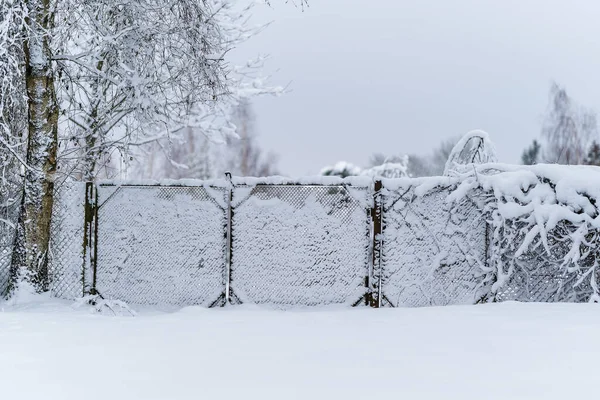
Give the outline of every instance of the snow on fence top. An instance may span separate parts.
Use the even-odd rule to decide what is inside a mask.
[[[361,186],[366,187],[372,184],[375,179],[369,176],[351,176],[344,178],[336,176],[310,176],[295,178],[281,176],[259,177],[241,177],[233,176],[230,181],[226,179],[203,180],[191,179],[170,180],[166,179],[158,181],[156,180],[102,180],[97,183],[100,185],[111,186],[177,186],[200,187],[226,187],[231,184],[236,185],[250,186],[263,185],[329,185],[352,186]]]

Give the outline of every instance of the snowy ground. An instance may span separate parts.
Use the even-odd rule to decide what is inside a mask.
[[[214,309],[189,308],[174,312],[143,311],[133,318],[92,314],[86,309],[74,309],[67,303],[45,301],[4,307],[0,315],[0,399],[100,399],[104,400],[139,399],[442,399],[577,399],[596,395],[599,357],[600,308],[593,304],[524,304],[510,303],[479,306],[409,309],[327,309],[287,312],[241,307]]]

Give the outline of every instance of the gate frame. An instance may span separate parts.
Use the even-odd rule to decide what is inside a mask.
[[[371,194],[379,196],[379,192],[382,187],[382,182],[379,180],[372,180],[370,185],[353,185],[347,182],[330,183],[316,182],[304,182],[300,180],[286,179],[282,182],[273,183],[267,182],[261,182],[261,178],[250,178],[251,181],[256,179],[256,182],[246,183],[244,177],[233,177],[230,172],[225,172],[229,192],[228,201],[227,242],[228,248],[227,253],[228,257],[227,264],[227,287],[226,292],[229,296],[225,304],[242,304],[232,288],[232,269],[233,247],[233,220],[236,207],[243,203],[246,199],[240,202],[234,208],[233,201],[233,193],[236,187],[246,187],[251,188],[263,186],[299,186],[304,187],[308,186],[319,187],[341,187],[351,196],[348,189],[353,187],[363,189],[367,191],[367,197]],[[380,246],[375,246],[375,240],[381,241],[381,236],[376,237],[373,233],[373,226],[374,222],[373,215],[377,215],[381,226],[381,202],[371,202],[371,207],[364,207],[366,228],[366,234],[368,242],[366,259],[367,263],[366,268],[366,273],[364,279],[366,292],[350,306],[356,307],[362,304],[369,307],[378,308],[380,303],[374,295],[374,289],[372,286],[375,281],[374,276],[374,272],[377,268],[373,265],[376,259],[379,263],[380,256],[375,256],[374,247],[380,248]],[[373,185],[379,185],[379,190],[376,192]]]

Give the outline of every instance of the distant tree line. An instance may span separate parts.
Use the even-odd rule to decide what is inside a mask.
[[[552,83],[549,95],[549,103],[543,120],[540,137],[533,140],[531,144],[523,150],[521,157],[522,164],[529,165],[540,163],[552,163],[570,165],[589,165],[600,166],[600,141],[596,111],[576,104],[567,93],[565,88],[556,83]],[[334,175],[343,177],[355,175],[364,175],[367,170],[382,176],[393,177],[410,176],[408,177],[438,176],[442,175],[449,156],[459,137],[453,137],[442,141],[429,155],[410,154],[406,156],[393,155],[387,156],[382,153],[376,153],[371,156],[368,166],[364,169],[347,162],[340,162],[321,171],[321,175]],[[384,176],[377,171],[387,165],[387,170]],[[390,168],[396,172],[390,173]]]
[[[388,178],[410,177],[439,176],[443,174],[446,163],[453,148],[458,141],[460,137],[452,137],[441,142],[430,154],[426,155],[411,154],[407,155],[386,155],[383,153],[376,153],[372,154],[366,167],[362,168],[351,163],[342,161],[330,166],[325,167],[321,171],[321,175],[342,177],[362,175],[375,175]]]

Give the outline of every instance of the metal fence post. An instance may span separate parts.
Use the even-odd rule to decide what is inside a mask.
[[[86,182],[85,185],[84,208],[84,224],[83,231],[82,254],[82,296],[87,296],[90,292],[90,288],[92,280],[91,271],[89,260],[89,256],[90,228],[92,216],[92,208],[91,201],[93,189],[93,182]]]
[[[98,215],[97,202],[97,191],[94,182],[85,182],[84,224],[83,237],[83,245],[82,284],[83,296],[91,294],[96,294],[96,275],[97,253],[97,219]]]
[[[233,188],[232,177],[230,172],[226,172],[226,178],[228,182],[227,189],[227,214],[226,243],[226,271],[225,294],[225,304],[230,304],[231,300],[231,274],[232,248],[232,222],[233,212],[232,208],[233,194]]]
[[[381,250],[382,240],[381,236],[382,230],[382,203],[381,199],[382,181],[378,180],[374,182],[374,191],[373,195],[374,199],[373,206],[371,210],[372,238],[372,242],[371,246],[372,250],[371,269],[367,282],[368,290],[367,304],[374,308],[379,308],[381,304]],[[373,283],[377,283],[377,290],[375,290]]]
[[[93,232],[92,251],[90,255],[90,258],[93,274],[91,293],[95,295],[100,293],[97,290],[97,275],[98,253],[98,234],[99,220],[98,216],[99,212],[99,197],[97,187],[94,183],[93,212],[93,217],[92,224]]]

